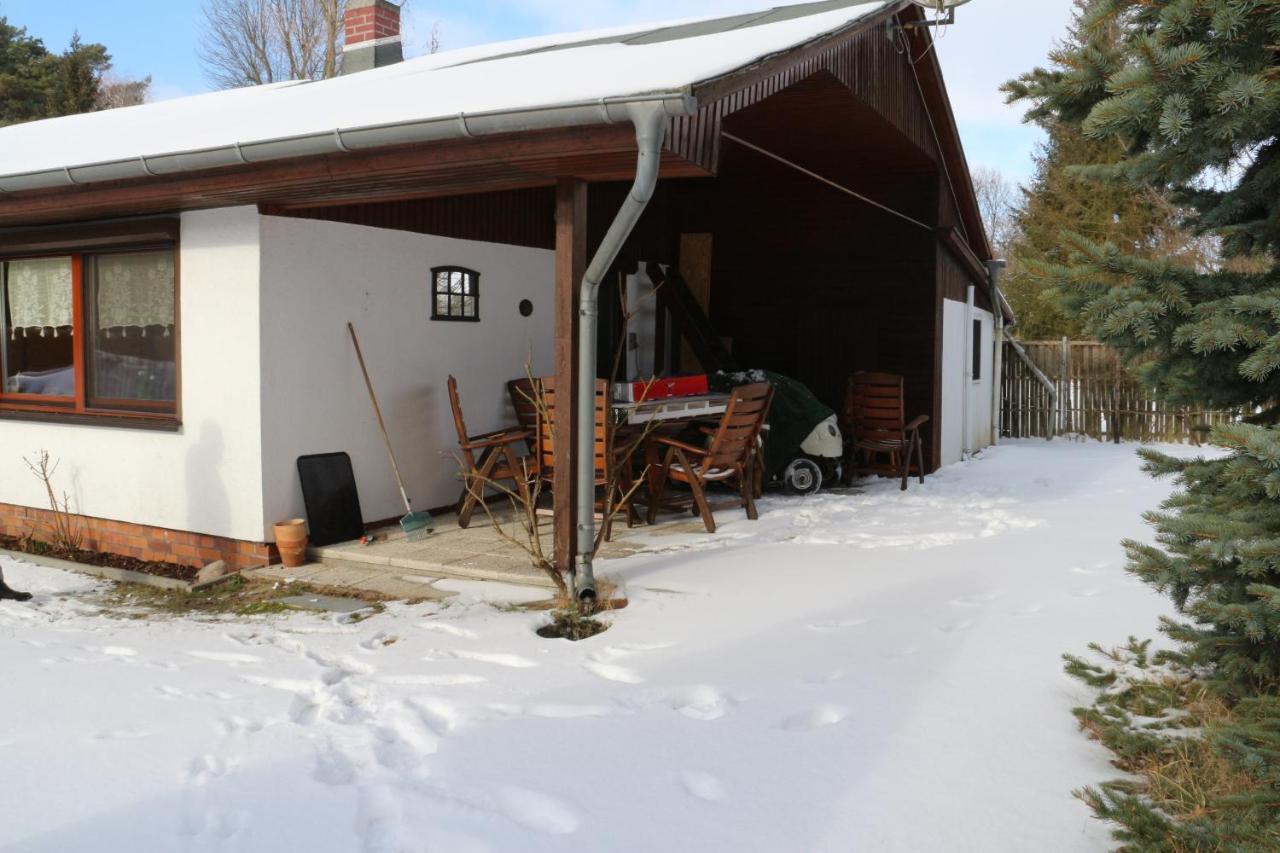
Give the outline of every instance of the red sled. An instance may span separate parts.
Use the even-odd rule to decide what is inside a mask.
[[[615,399],[621,402],[636,403],[664,399],[705,395],[709,393],[708,376],[699,375],[642,380],[616,384],[614,391]]]

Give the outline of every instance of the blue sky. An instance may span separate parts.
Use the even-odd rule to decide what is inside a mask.
[[[1023,179],[1031,169],[1030,155],[1040,135],[1020,123],[1018,111],[1004,107],[996,88],[1000,82],[1041,62],[1066,27],[1072,0],[976,0],[958,11],[958,24],[945,32],[938,46],[971,164],[995,167],[1014,179]],[[0,13],[57,49],[63,48],[77,29],[84,39],[108,45],[121,75],[153,77],[153,97],[166,98],[205,91],[208,87],[195,54],[201,22],[201,0],[0,0]],[[686,16],[724,13],[778,5],[785,0],[463,0],[409,0],[406,15],[409,52],[422,52],[434,21],[440,24],[445,49],[515,37]]]

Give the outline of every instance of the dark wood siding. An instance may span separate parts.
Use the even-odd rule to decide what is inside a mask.
[[[836,77],[853,94],[891,123],[910,143],[931,156],[937,150],[928,113],[919,92],[914,69],[906,55],[886,37],[884,16],[876,16],[874,20],[860,24],[853,32],[821,41],[772,70],[769,65],[710,82],[694,91],[702,106],[695,115],[671,120],[667,147],[690,161],[714,172],[719,166],[721,149],[720,130],[725,118],[758,103],[807,78],[825,71]]]
[[[554,187],[428,199],[304,208],[264,208],[263,213],[337,222],[463,239],[549,249],[554,249]]]

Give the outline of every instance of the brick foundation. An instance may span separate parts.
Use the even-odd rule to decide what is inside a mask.
[[[237,540],[84,516],[76,516],[84,532],[84,549],[116,554],[152,562],[163,562],[198,567],[221,559],[234,570],[264,566],[277,559],[273,547],[268,544]],[[11,537],[20,537],[33,533],[37,539],[46,540],[53,514],[49,510],[0,503],[0,534]]]

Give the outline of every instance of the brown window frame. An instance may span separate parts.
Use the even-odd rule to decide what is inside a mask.
[[[174,429],[181,425],[181,339],[180,258],[177,220],[162,219],[100,224],[76,229],[62,228],[0,233],[0,263],[45,258],[70,258],[72,265],[73,366],[76,392],[73,397],[8,393],[0,383],[0,419],[14,419],[94,423],[155,429]],[[87,327],[89,284],[85,279],[86,257],[148,251],[172,252],[174,264],[174,297],[175,399],[173,403],[131,400],[98,400],[91,406],[89,399],[89,365],[91,336]],[[102,408],[104,404],[122,404],[118,407]]]

